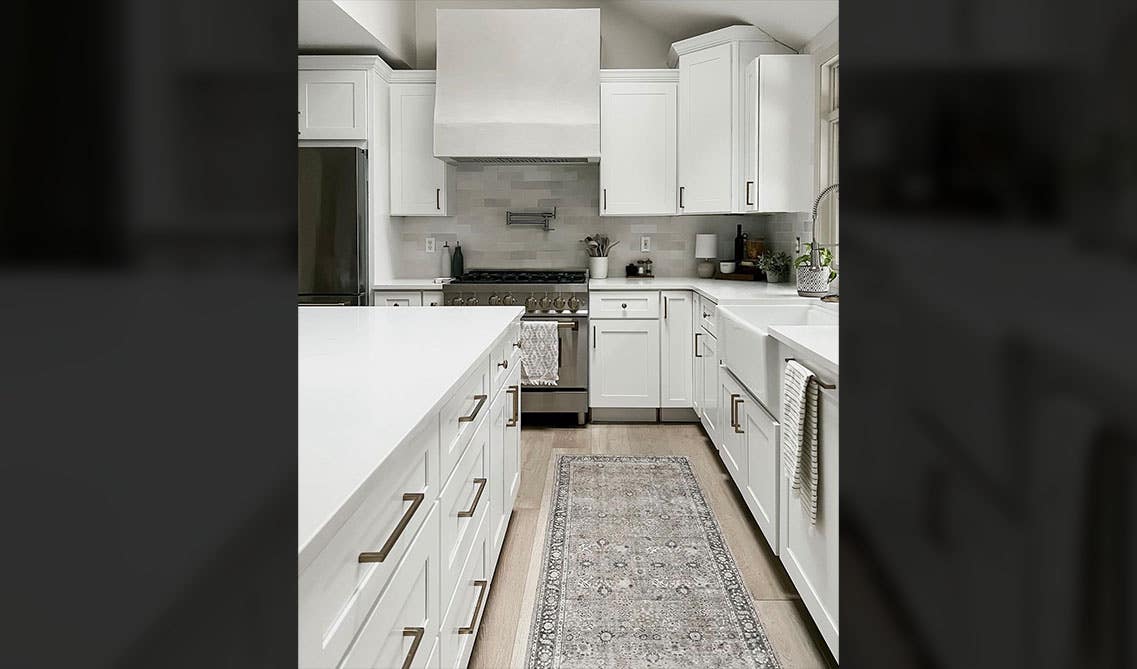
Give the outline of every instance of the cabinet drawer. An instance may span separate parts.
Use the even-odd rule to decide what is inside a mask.
[[[491,474],[490,436],[491,420],[483,420],[475,433],[456,468],[454,474],[442,490],[440,501],[442,585],[445,598],[449,598],[461,566],[465,561],[476,532],[492,506],[493,488],[499,483]]]
[[[481,419],[488,413],[490,397],[488,365],[484,357],[474,366],[459,384],[457,388],[445,401],[440,412],[440,439],[441,443],[440,466],[440,481],[446,481],[449,477],[469,440]]]
[[[489,370],[492,380],[490,387],[494,392],[500,389],[512,371],[520,365],[519,347],[520,337],[520,321],[514,321],[507,329],[506,333],[495,345],[489,360]]]
[[[417,291],[376,291],[374,302],[375,306],[400,307],[398,306],[423,306],[421,293]]]
[[[387,460],[357,509],[331,538],[327,545],[299,575],[298,588],[301,665],[331,666],[340,658],[376,599],[392,580],[392,576],[433,508],[438,494],[437,417],[427,419]],[[365,562],[359,562],[363,553],[369,553]]]
[[[361,629],[358,637],[339,665],[342,669],[365,669],[409,666],[418,669],[437,668],[436,649],[440,621],[439,608],[439,568],[437,548],[438,512],[434,508],[406,553],[406,557],[392,578],[391,585],[377,603]],[[334,666],[329,663],[318,666]]]
[[[699,321],[700,325],[713,335],[717,336],[717,332],[715,327],[717,303],[703,296],[699,296]]]
[[[441,661],[440,666],[444,669],[460,669],[466,667],[486,608],[490,588],[488,559],[489,551],[488,531],[489,523],[484,521],[476,532],[472,548],[466,560],[460,567],[460,576],[457,580],[455,589],[443,616],[440,631]]]
[[[660,309],[660,297],[658,291],[593,291],[589,297],[590,317],[594,319],[618,319],[622,318],[643,319],[655,319],[659,317]]]

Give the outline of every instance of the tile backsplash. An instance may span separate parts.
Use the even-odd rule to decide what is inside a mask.
[[[457,215],[450,217],[394,217],[391,222],[402,233],[395,254],[395,276],[409,278],[432,277],[440,273],[442,244],[461,242],[466,268],[527,268],[586,267],[588,258],[581,240],[587,235],[602,233],[621,243],[610,251],[610,276],[623,276],[624,265],[646,256],[653,260],[655,274],[662,276],[695,276],[697,261],[693,254],[696,233],[717,233],[720,258],[732,257],[737,224],[753,238],[765,237],[771,246],[792,253],[795,235],[808,239],[806,214],[682,216],[660,217],[599,217],[599,165],[504,165],[463,163],[457,166]],[[555,206],[558,212],[548,233],[538,226],[506,226],[506,211],[550,210]],[[640,236],[651,237],[651,252],[640,253]],[[435,237],[438,253],[425,252],[426,237]]]

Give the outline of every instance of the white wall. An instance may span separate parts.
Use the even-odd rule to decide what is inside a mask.
[[[627,15],[619,9],[618,2],[590,0],[422,0],[416,4],[416,69],[431,69],[435,68],[437,39],[435,9],[548,8],[601,8],[601,67],[606,69],[621,68],[667,68],[666,57],[672,40],[662,33]]]
[[[337,5],[361,26],[374,36],[393,56],[412,68],[416,67],[416,3],[412,0],[334,0]]]

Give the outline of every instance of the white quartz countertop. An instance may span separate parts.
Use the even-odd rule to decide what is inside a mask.
[[[376,307],[300,307],[298,318],[298,530],[300,564],[310,561],[325,539],[346,517],[356,494],[399,443],[435,409],[475,363],[484,358],[511,322],[523,313],[522,307],[442,307],[395,309]]]
[[[790,347],[805,354],[808,358],[799,362],[808,366],[809,362],[808,357],[813,357],[822,363],[831,367],[833,372],[839,372],[839,326],[821,325],[770,325],[768,331],[772,337]]]
[[[434,283],[434,278],[408,278],[404,279],[391,279],[378,282],[372,285],[372,290],[441,290],[444,284],[440,283]]]
[[[772,299],[788,299],[794,302],[805,301],[819,302],[818,298],[806,298],[797,295],[796,285],[792,283],[771,284],[764,281],[735,281],[697,278],[691,277],[657,277],[651,278],[624,278],[590,279],[589,290],[692,290],[720,304]]]

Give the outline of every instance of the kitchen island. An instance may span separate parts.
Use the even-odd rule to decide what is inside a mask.
[[[520,480],[519,307],[450,308],[300,307],[298,317],[298,553],[301,666],[400,666],[411,653],[421,653],[414,666],[436,653],[451,667],[468,655]],[[413,647],[397,633],[404,629],[421,630]]]

